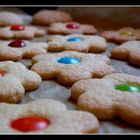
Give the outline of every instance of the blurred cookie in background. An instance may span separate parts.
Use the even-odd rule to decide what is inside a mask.
[[[23,24],[23,20],[19,15],[12,12],[5,11],[1,11],[0,14],[0,26],[6,26],[18,24]]]
[[[50,10],[45,9],[41,10],[35,14],[33,16],[32,23],[34,24],[41,25],[45,25],[43,26],[49,25],[56,22],[67,22],[72,21],[72,19],[71,15],[65,12],[56,10]]]

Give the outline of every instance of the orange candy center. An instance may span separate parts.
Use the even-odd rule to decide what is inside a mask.
[[[50,121],[48,119],[35,116],[31,116],[33,117],[24,117],[16,119],[11,122],[11,127],[17,130],[22,132],[37,131],[42,130],[48,127],[50,123]]]

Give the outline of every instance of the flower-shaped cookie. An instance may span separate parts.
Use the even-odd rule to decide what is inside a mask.
[[[17,39],[19,40],[5,41],[0,41],[0,60],[10,60],[17,61],[22,59],[23,58],[31,58],[36,55],[39,54],[46,53],[47,51],[47,47],[48,47],[47,43],[43,42],[33,42],[22,40],[21,40]]]
[[[70,86],[76,82],[82,79],[86,79],[94,77],[102,77],[110,73],[116,72],[115,71],[115,69],[111,66],[109,65],[110,61],[111,60],[107,57],[103,55],[93,54],[86,54],[78,52],[70,51],[65,51],[60,53],[54,54],[43,54],[33,57],[33,64],[34,64],[31,69],[32,70],[38,73],[42,78],[43,79],[57,79],[57,81],[63,85]]]
[[[128,60],[131,64],[136,66],[140,66],[140,41],[129,41],[127,42],[126,42],[117,47],[113,48],[111,53],[111,57],[115,59],[124,60]]]
[[[111,41],[117,43],[121,43],[126,41],[135,40],[140,40],[140,29],[135,29],[131,27],[125,27],[120,29],[115,31],[116,30],[105,31],[100,34],[109,41]]]
[[[32,90],[37,89],[41,82],[41,77],[36,73],[27,69],[23,64],[10,61],[3,61],[5,62],[0,62],[0,102],[15,103],[19,102],[23,97],[25,93],[25,91],[30,90]]]
[[[74,22],[70,22],[64,23],[58,22],[56,23],[52,23],[48,29],[48,33],[53,34],[65,34],[63,35],[72,34],[96,34],[97,30],[96,29],[93,25],[83,24],[78,23]]]
[[[33,101],[27,104],[11,105],[4,103],[0,103],[0,113],[1,111],[0,120],[0,125],[3,127],[0,127],[0,133],[94,133],[98,132],[99,127],[99,123],[95,116],[87,112],[81,111],[71,111],[67,110],[65,105],[62,103],[58,101],[50,99],[38,99],[40,100]]]
[[[71,95],[74,100],[77,100],[77,105],[79,109],[88,111],[93,113],[98,118],[102,120],[106,120],[111,119],[114,117],[119,117],[124,120],[131,124],[135,125],[140,126],[140,77],[135,76],[133,75],[121,73],[116,73],[114,74],[110,74],[101,79],[94,79],[82,80],[78,82],[73,85],[71,91]]]
[[[107,44],[105,39],[99,36],[95,35],[83,35],[77,34],[73,34],[71,35],[63,36],[59,35],[55,35],[50,37],[49,39],[48,46],[48,50],[51,51],[55,52],[60,51],[68,50],[69,51],[88,52],[92,52],[97,53],[105,51],[106,49]]]
[[[31,26],[17,25],[11,25],[13,26],[4,27],[0,28],[0,39],[10,39],[14,38],[23,39],[27,39],[29,40],[34,38],[35,37],[42,36],[46,33],[41,29],[37,29],[39,28]]]

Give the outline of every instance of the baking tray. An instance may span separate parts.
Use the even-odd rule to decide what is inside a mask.
[[[114,29],[118,28],[122,26],[122,25],[127,26],[129,22],[129,26],[137,27],[140,22],[140,20],[138,17],[140,12],[140,8],[111,8],[97,7],[99,8],[93,7],[86,7],[82,8],[78,7],[61,7],[57,9],[59,9],[70,13],[74,18],[74,20],[83,23],[87,23],[94,24],[99,30],[100,31],[108,29]],[[69,110],[74,110],[76,109],[76,105],[70,99],[70,87],[65,87],[59,84],[54,81],[49,80],[47,81],[43,81],[38,89],[30,92],[26,92],[25,96],[21,102],[19,103],[22,104],[27,103],[31,101],[43,98],[48,98],[58,100],[62,102],[66,105]],[[128,124],[123,121],[116,118],[112,120],[108,121],[100,121],[100,127],[99,134],[126,133],[140,133],[140,129],[132,126]],[[112,65],[117,71],[118,72],[122,72],[135,75],[140,76],[140,69],[129,65],[127,62],[115,60],[111,59],[112,63]],[[18,8],[0,8],[0,10],[6,10],[18,13],[21,17],[22,16],[26,24],[30,23],[32,17]],[[108,43],[107,51],[103,53],[99,53],[108,56],[110,56],[110,52],[112,48],[116,47],[116,44],[112,43]],[[31,66],[31,60],[22,59],[24,60],[19,61],[24,64],[26,67],[30,68]],[[48,36],[47,34],[46,36],[38,38],[33,39],[33,41],[46,41]],[[47,27],[36,26],[38,27],[47,31]],[[115,17],[118,19],[111,19],[113,16],[120,14],[122,15]],[[133,18],[133,23],[128,21],[132,20]],[[114,28],[113,27],[113,22],[114,24]],[[104,12],[106,9],[106,13]]]

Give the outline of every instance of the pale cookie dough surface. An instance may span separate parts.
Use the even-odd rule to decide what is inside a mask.
[[[50,37],[48,40],[48,51],[54,52],[65,51],[63,50],[71,51],[86,52],[90,52],[97,53],[104,52],[106,49],[107,45],[106,40],[102,37],[95,35],[83,35],[73,34],[71,35],[63,36],[59,35],[55,35]],[[77,42],[69,41],[68,40],[72,38],[77,38],[81,40]]]
[[[135,76],[133,75],[121,73],[117,73],[115,74],[110,74],[101,79],[94,79],[82,80],[74,84],[71,89],[71,95],[74,100],[77,101],[77,105],[80,110],[83,110],[88,111],[94,114],[95,114],[95,116],[101,120],[108,120],[113,118],[114,117],[118,117],[122,119],[127,122],[136,126],[140,126],[140,109],[139,105],[140,101],[140,96],[139,92],[135,92],[131,93],[132,92],[116,90],[115,87],[117,85],[128,84],[133,85],[140,86],[140,77]]]
[[[133,65],[138,66],[140,66],[140,41],[129,41],[127,42],[126,42],[122,44],[121,45],[116,47],[112,49],[111,53],[111,57],[115,59],[124,60],[126,60]]]
[[[50,123],[47,128],[44,129],[39,131],[30,131],[26,133],[30,133],[77,133],[94,133],[98,132],[99,127],[99,123],[95,116],[89,113],[81,111],[71,111],[67,110],[65,105],[62,103],[58,101],[49,99],[41,99],[43,100],[38,100],[28,103],[30,104],[15,105],[11,105],[3,103],[0,104],[0,113],[1,111],[0,120],[0,125],[4,127],[0,127],[0,133],[23,133],[11,127],[11,121],[22,117],[38,116],[44,118],[48,119]]]
[[[32,70],[38,73],[44,80],[50,79],[57,79],[57,81],[63,85],[70,86],[76,82],[83,79],[88,79],[94,77],[102,77],[108,74],[116,72],[115,71],[115,69],[110,65],[110,59],[107,57],[103,55],[95,54],[86,54],[73,51],[65,51],[60,53],[54,54],[46,54],[38,55],[32,58],[33,65],[31,69]],[[81,61],[77,64],[63,64],[58,62],[58,60],[66,57],[71,57],[79,60]]]
[[[48,33],[51,34],[65,34],[63,35],[72,34],[90,34],[88,35],[92,34],[96,34],[97,30],[96,29],[93,25],[86,24],[82,24],[74,22],[61,23],[59,22],[57,23],[52,23],[48,29]],[[66,27],[67,25],[68,24],[74,24],[78,26],[80,28],[74,29],[70,29]]]
[[[41,80],[40,76],[36,73],[27,69],[23,64],[10,61],[2,61],[4,62],[0,62],[0,72],[4,72],[4,75],[2,76],[0,76],[0,101],[3,102],[12,103],[16,103],[18,102],[24,97],[25,91],[37,89],[41,83],[42,80]]]
[[[6,27],[4,27],[0,28],[0,39],[14,39],[12,38],[25,39],[30,40],[34,38],[35,37],[41,36],[45,35],[45,32],[42,30],[36,27],[30,26],[25,26],[25,29],[23,30],[17,31],[9,29],[12,27],[10,26]]]
[[[24,43],[25,43],[25,47],[13,47],[9,46],[10,43],[14,41],[15,41],[17,40],[3,41],[1,39],[0,44],[0,60],[3,61],[7,60],[18,61],[22,59],[23,58],[29,58],[27,59],[31,58],[30,59],[34,56],[38,54],[42,54],[47,53],[47,49],[48,47],[47,43],[43,42],[33,42],[24,40],[20,40]]]

